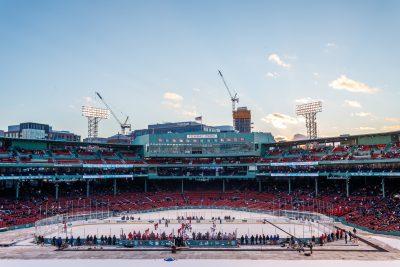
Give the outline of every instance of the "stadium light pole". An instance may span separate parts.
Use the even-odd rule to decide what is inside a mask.
[[[316,102],[312,102],[299,105],[296,105],[296,115],[299,116],[304,116],[306,120],[307,135],[310,140],[312,139],[316,139],[317,137],[317,124],[316,117],[317,113],[322,112],[322,102],[320,101],[314,101]]]
[[[82,106],[82,115],[86,117],[88,120],[88,139],[90,140],[94,139],[98,137],[98,126],[101,119],[108,119],[111,112],[107,109],[103,109],[89,106]]]

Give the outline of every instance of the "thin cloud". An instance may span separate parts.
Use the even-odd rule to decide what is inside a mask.
[[[297,60],[297,56],[295,55],[289,55],[285,54],[284,57],[285,59],[296,60]]]
[[[367,131],[368,130],[374,130],[377,128],[366,126],[363,126],[355,128],[357,130]]]
[[[192,106],[184,105],[184,97],[176,93],[172,92],[165,92],[163,96],[164,101],[162,102],[167,108],[172,109],[177,113],[184,117],[195,118],[198,114],[195,106]]]
[[[388,117],[383,119],[386,121],[389,122],[399,123],[400,122],[400,118],[396,118]]]
[[[215,98],[214,100],[213,98],[213,102],[222,107],[228,107],[230,106],[230,102],[226,99],[228,98],[219,99]]]
[[[372,87],[364,83],[350,79],[344,75],[341,75],[340,77],[330,83],[329,86],[337,90],[343,90],[355,93],[359,93],[374,94],[380,91],[380,90],[381,89]]]
[[[289,138],[286,136],[280,135],[276,135],[278,136],[274,136],[274,138],[276,142],[289,141]]]
[[[182,112],[181,112],[183,116],[193,118],[197,116],[198,114],[196,110],[182,110]]]
[[[324,47],[324,52],[328,53],[333,50],[337,48],[337,44],[332,42],[329,42],[325,44]]]
[[[182,107],[182,103],[184,98],[180,95],[172,92],[165,92],[163,96],[164,101],[163,102],[164,105],[170,108],[177,109],[181,108]]]
[[[352,113],[352,116],[363,117],[372,117],[372,114],[369,112],[358,112],[356,113]]]
[[[171,92],[168,92],[164,93],[164,99],[172,101],[183,101],[183,97],[181,95]]]
[[[269,72],[265,75],[269,78],[275,78],[279,77],[279,74],[276,72]]]
[[[83,100],[86,105],[91,105],[95,104],[95,100],[91,97],[89,96],[85,96],[84,95]]]
[[[314,100],[310,97],[307,97],[303,98],[295,99],[294,102],[298,104],[304,104],[310,102],[311,102]]]
[[[362,108],[362,106],[358,101],[352,100],[345,100],[344,103],[345,101],[344,105],[348,107],[355,108]]]
[[[280,129],[285,129],[289,126],[287,125],[294,125],[298,124],[301,120],[297,118],[284,114],[280,113],[271,113],[273,114],[269,114],[260,120],[268,124],[272,124],[275,128]]]
[[[319,101],[323,102],[323,100],[311,98],[312,97],[302,97],[304,98],[295,99],[294,102],[298,104],[303,104],[312,102]]]
[[[382,129],[384,131],[396,131],[400,130],[400,125],[393,125],[391,126],[383,126]]]
[[[290,70],[291,66],[290,64],[283,61],[278,55],[273,53],[268,56],[268,60],[276,64],[277,65]]]

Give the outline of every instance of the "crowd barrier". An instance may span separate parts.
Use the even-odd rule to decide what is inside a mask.
[[[119,240],[118,243],[119,246],[130,247],[169,247],[173,245],[173,242],[169,240]],[[189,247],[234,247],[238,246],[238,241],[236,240],[186,240],[185,245]]]
[[[174,243],[170,240],[119,240],[118,243],[119,246],[128,247],[171,247],[173,244]]]
[[[13,226],[5,227],[4,228],[0,228],[0,232],[4,232],[9,231],[23,229],[33,227],[36,225],[33,223],[29,223],[31,224],[26,224]]]
[[[172,240],[123,240],[117,239],[116,246],[127,247],[127,248],[134,247],[170,247],[174,244]],[[234,247],[238,246],[238,240],[185,240],[185,245],[189,247]],[[43,243],[50,245],[54,245],[53,238],[45,238]],[[77,246],[77,238],[72,241],[68,240],[69,245]],[[85,244],[85,238],[80,241],[82,246]],[[111,246],[106,244],[101,244],[101,246]],[[63,243],[66,241],[63,237],[62,241]],[[111,245],[114,246],[116,245]]]
[[[187,246],[192,247],[234,247],[238,246],[238,241],[236,240],[188,240],[185,242]]]

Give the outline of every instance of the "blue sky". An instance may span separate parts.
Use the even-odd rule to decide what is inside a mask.
[[[80,114],[80,107],[85,104],[101,106],[94,97],[94,90],[100,91],[113,108],[130,116],[134,128],[145,128],[149,123],[188,120],[202,114],[205,123],[214,125],[231,123],[230,101],[216,72],[221,68],[230,86],[239,92],[240,105],[252,108],[255,130],[272,132],[276,136],[292,137],[296,133],[305,133],[304,122],[294,114],[294,105],[311,100],[323,100],[324,111],[318,116],[320,136],[388,131],[400,129],[400,51],[400,1],[79,1],[0,1],[0,90],[2,101],[0,108],[0,129],[6,129],[7,125],[25,121],[34,121],[48,123],[57,129],[67,129],[86,136],[86,121]],[[101,123],[100,135],[107,136],[116,133],[119,127],[113,119]]]

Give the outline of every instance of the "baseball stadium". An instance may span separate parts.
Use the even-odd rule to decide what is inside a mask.
[[[0,139],[1,211],[0,215],[1,257],[50,258],[84,258],[88,257],[113,258],[156,258],[170,254],[178,258],[254,257],[261,258],[303,258],[307,256],[319,259],[356,259],[360,257],[375,259],[399,259],[400,226],[399,193],[400,183],[400,132],[394,132],[275,143],[273,136],[268,133],[213,133],[200,131],[187,133],[149,134],[138,137],[130,144],[110,144],[7,138]]]
[[[348,267],[400,267],[400,48],[400,0],[302,0],[251,0],[247,1],[221,0],[184,1],[180,0],[0,0],[0,267],[159,267]]]

